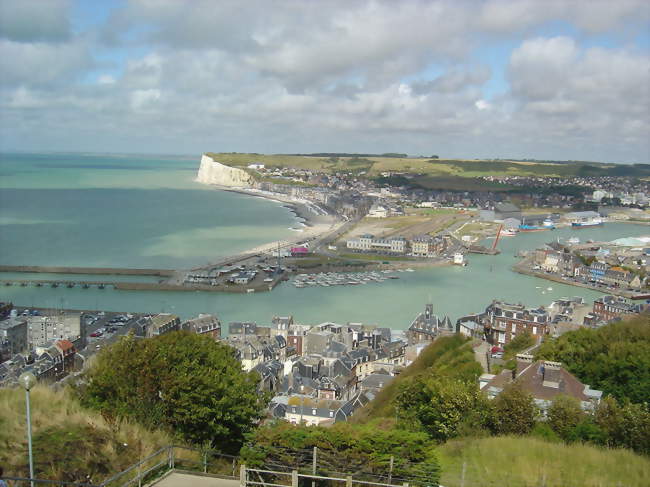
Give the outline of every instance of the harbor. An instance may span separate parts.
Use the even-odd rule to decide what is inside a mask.
[[[350,286],[363,285],[375,283],[382,283],[391,279],[399,279],[395,272],[414,272],[413,269],[408,268],[406,269],[400,269],[393,271],[389,270],[379,271],[347,273],[345,272],[334,272],[311,274],[300,274],[291,281],[295,288],[304,288],[310,286],[330,287],[331,286]]]

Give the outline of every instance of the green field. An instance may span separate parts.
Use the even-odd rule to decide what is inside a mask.
[[[497,176],[532,176],[555,177],[586,176],[623,176],[650,177],[650,164],[627,165],[623,164],[608,164],[592,162],[534,162],[507,160],[481,160],[413,158],[364,156],[350,157],[331,157],[299,155],[228,153],[206,153],[216,160],[228,165],[243,166],[256,162],[264,164],[268,167],[291,167],[321,171],[331,173],[339,171],[348,172],[365,172],[373,178],[389,172],[393,173],[398,172],[419,175],[418,184],[433,189],[455,189],[454,185],[467,184],[458,178],[475,178],[488,175]],[[507,190],[508,186],[482,181],[476,189]]]
[[[446,487],[470,486],[475,487],[495,487],[499,486],[520,487],[601,487],[612,486],[639,487],[647,485],[650,468],[650,459],[623,449],[605,449],[578,443],[570,444],[554,443],[531,437],[502,436],[485,438],[464,438],[448,441],[437,450],[442,472],[440,483]]]

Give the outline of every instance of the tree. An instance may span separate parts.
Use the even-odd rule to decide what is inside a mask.
[[[628,401],[621,405],[612,397],[606,397],[599,404],[595,412],[594,422],[606,435],[605,440],[609,447],[626,447],[632,449],[641,454],[650,454],[650,409],[647,403],[641,404],[635,404]]]
[[[493,431],[498,434],[512,434],[525,435],[530,433],[535,424],[535,419],[537,415],[537,409],[534,403],[532,396],[524,391],[518,383],[512,383],[504,388],[504,389],[494,400],[494,419],[492,427]]]
[[[101,352],[86,375],[86,384],[78,390],[83,403],[109,416],[131,418],[149,427],[162,425],[186,441],[199,444],[209,442],[215,447],[224,450],[234,450],[240,447],[244,437],[262,416],[266,398],[257,392],[258,377],[256,373],[243,373],[231,347],[216,342],[209,337],[183,332],[173,332],[149,339],[137,340],[132,336],[127,337]]]
[[[538,351],[538,358],[561,361],[569,371],[574,374],[583,382],[612,395],[621,402],[627,399],[635,403],[641,403],[650,399],[650,317],[645,314],[631,320],[610,324],[594,330],[584,328],[566,333],[556,339],[545,341]]]
[[[489,405],[487,400],[478,389],[475,383],[465,382],[457,379],[441,378],[433,376],[418,376],[402,384],[395,401],[395,406],[401,420],[412,427],[426,431],[433,438],[442,442],[457,435],[461,424],[465,420],[473,422],[472,427],[480,427],[484,422],[482,416],[490,411]]]
[[[548,410],[548,422],[552,429],[563,439],[567,441],[575,428],[580,423],[584,416],[584,414],[577,400],[572,397],[564,395],[559,395],[554,400]]]
[[[519,334],[507,344],[505,345],[504,350],[504,357],[507,359],[512,358],[518,353],[522,351],[535,345],[535,340],[531,333],[525,332],[526,333]]]

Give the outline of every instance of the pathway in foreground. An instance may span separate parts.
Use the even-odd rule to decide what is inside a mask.
[[[195,487],[239,487],[239,480],[229,480],[175,472],[173,472],[159,481],[152,484],[152,487],[186,487],[190,486]]]

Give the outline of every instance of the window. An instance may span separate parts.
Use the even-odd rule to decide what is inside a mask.
[[[532,328],[532,334],[535,335],[537,334],[537,328],[538,327],[534,326]]]
[[[511,323],[511,332],[514,333],[516,332],[516,325],[515,323]]]

